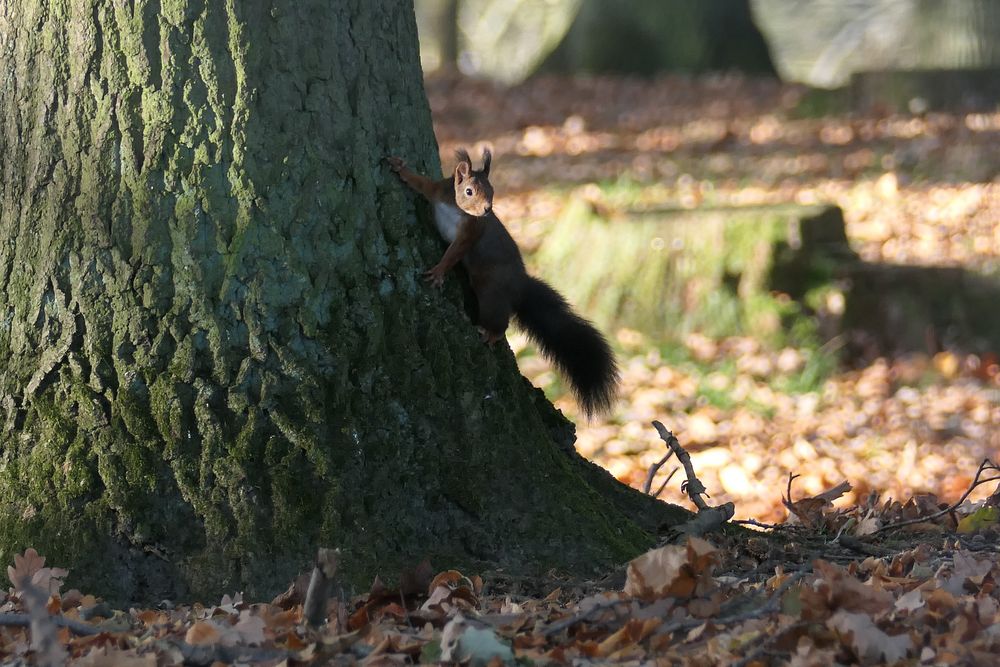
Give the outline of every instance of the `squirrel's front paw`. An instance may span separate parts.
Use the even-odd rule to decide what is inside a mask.
[[[439,288],[443,286],[444,280],[444,272],[436,266],[424,272],[424,280],[434,287]]]
[[[384,158],[386,162],[392,171],[398,173],[406,168],[406,163],[402,158],[394,156],[389,156]]]

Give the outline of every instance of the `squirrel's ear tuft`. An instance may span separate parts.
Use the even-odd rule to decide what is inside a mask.
[[[459,163],[464,163],[468,165],[471,170],[472,165],[470,156],[466,149],[462,148],[458,148],[455,152],[456,157]]]
[[[455,175],[457,182],[461,182],[468,178],[470,174],[471,168],[469,161],[461,161],[456,167],[455,171]]]
[[[489,148],[483,148],[483,169],[482,171],[483,175],[488,177],[490,171],[492,156],[492,154]]]

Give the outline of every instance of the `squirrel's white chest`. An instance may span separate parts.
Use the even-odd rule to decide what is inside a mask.
[[[454,241],[457,235],[459,225],[464,214],[457,206],[439,202],[435,202],[434,207],[434,215],[437,228],[444,240],[450,243]]]

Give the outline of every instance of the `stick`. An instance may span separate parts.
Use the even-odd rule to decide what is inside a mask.
[[[783,496],[782,499],[783,504],[791,511],[792,499],[791,489],[792,483],[799,475],[789,472],[788,479],[786,487],[786,491],[787,497]]]
[[[677,456],[679,462],[683,465],[687,479],[686,483],[682,485],[682,489],[698,509],[698,514],[694,519],[677,528],[678,531],[690,535],[701,535],[714,529],[725,523],[735,515],[735,506],[731,502],[715,507],[709,506],[701,496],[709,497],[705,487],[696,475],[689,455],[680,444],[675,436],[663,426],[661,422],[655,420],[651,423],[656,429],[660,437],[664,441],[671,453]]]
[[[69,656],[58,637],[57,626],[47,608],[49,596],[47,592],[32,584],[29,577],[24,577],[15,582],[15,588],[20,591],[24,604],[28,611],[28,624],[30,635],[30,647],[35,653],[36,664],[42,667],[59,667],[65,664]]]
[[[954,511],[971,495],[972,491],[980,485],[995,481],[1000,481],[1000,475],[984,479],[980,479],[982,474],[987,470],[1000,471],[1000,469],[987,458],[981,463],[973,481],[970,486],[957,502],[939,511],[926,516],[918,517],[883,526],[870,533],[874,534],[926,521],[932,520]]]
[[[663,625],[658,632],[663,634],[680,630],[691,629],[710,621],[714,625],[719,626],[740,623],[762,617],[780,610],[781,606],[781,599],[785,592],[807,574],[806,570],[801,570],[792,574],[771,594],[763,605],[757,608],[714,619],[697,619],[687,618]]]
[[[777,628],[771,633],[761,633],[753,643],[757,644],[754,649],[749,652],[739,661],[733,664],[733,667],[746,667],[766,652],[770,646],[771,646],[784,635],[789,632],[806,628],[814,623],[813,621],[800,621],[790,625]]]
[[[219,662],[228,664],[237,663],[249,664],[261,662],[268,662],[274,664],[294,657],[294,653],[283,649],[215,644],[193,645],[181,641],[171,643],[180,651],[184,659],[184,664],[202,667],[207,667]]]
[[[325,622],[330,581],[337,572],[339,551],[335,549],[319,548],[303,606],[303,615],[310,626],[317,627]]]
[[[680,468],[674,468],[660,486],[654,494],[650,494],[655,498],[658,498],[672,478]]]
[[[771,530],[774,530],[780,527],[780,524],[770,524],[766,523],[753,519],[745,519],[743,520],[734,520],[733,523],[737,524],[741,524],[748,525]]]
[[[627,601],[619,598],[613,598],[600,601],[587,609],[572,616],[556,622],[544,629],[542,633],[545,636],[550,636],[570,627],[585,620],[598,611],[610,608],[620,603],[624,603]]]
[[[101,630],[91,625],[59,615],[50,617],[51,621],[58,627],[65,627],[78,636],[89,636],[99,634]],[[31,624],[31,616],[28,614],[10,612],[8,613],[0,613],[0,626],[21,627],[29,627]]]
[[[836,540],[837,543],[847,549],[866,556],[870,556],[878,558],[886,557],[892,555],[894,552],[871,545],[864,542],[856,537],[844,534],[839,536]]]
[[[673,456],[673,450],[668,450],[667,454],[659,461],[650,466],[646,479],[643,486],[643,492],[648,495],[650,494],[651,486],[655,475],[669,459]],[[670,473],[668,479],[673,476],[675,471]]]
[[[684,490],[696,507],[700,510],[708,509],[708,505],[700,496],[708,496],[704,486],[696,475],[688,453],[683,449],[674,435],[664,427],[661,422],[654,420],[652,424],[671,452],[676,455],[679,461],[684,467],[687,480]]]

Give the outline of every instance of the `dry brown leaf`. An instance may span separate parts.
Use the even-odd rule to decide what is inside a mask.
[[[427,600],[421,606],[421,610],[429,610],[446,602],[451,598],[452,593],[452,589],[446,586],[438,586],[430,592]]]
[[[431,594],[434,590],[440,586],[445,586],[452,588],[459,586],[465,578],[461,573],[456,570],[448,570],[440,573],[432,579],[427,589],[427,593]]]
[[[401,573],[399,587],[404,596],[409,596],[427,593],[430,589],[430,584],[434,577],[434,573],[430,561],[426,558],[411,570],[406,570]]]
[[[222,639],[222,634],[217,626],[213,623],[206,621],[198,621],[191,626],[185,634],[185,640],[188,644],[195,645],[207,645],[219,643]]]
[[[832,507],[831,503],[823,498],[807,498],[785,504],[790,513],[788,524],[793,525],[800,523],[808,527],[811,527],[823,525],[825,517],[825,512]]]
[[[627,622],[618,630],[610,635],[598,644],[596,657],[606,657],[626,646],[634,645],[645,637],[646,625],[644,622],[637,619],[632,619]]]
[[[839,498],[852,489],[851,484],[845,480],[836,486],[815,496],[817,498],[831,502]]]
[[[694,593],[697,583],[696,577],[688,565],[688,548],[675,545],[669,545],[654,549],[633,560],[628,564],[626,581],[624,591],[627,595],[644,599],[649,599],[668,596],[675,597],[689,597]]]
[[[906,612],[911,613],[921,608],[925,605],[920,589],[914,589],[899,597],[894,604],[895,608]]]
[[[150,652],[139,655],[133,650],[124,651],[105,646],[93,649],[83,657],[73,663],[81,667],[156,667],[157,663],[156,653]]]
[[[911,637],[906,633],[890,636],[878,628],[867,614],[856,613],[840,610],[829,619],[828,626],[837,631],[861,659],[867,662],[885,661],[885,663],[892,664],[902,660],[915,647]]]
[[[27,548],[23,554],[15,554],[14,558],[15,562],[14,566],[8,566],[7,571],[11,584],[17,587],[22,580],[26,578],[29,580],[33,575],[44,567],[45,557],[39,555],[34,548]]]
[[[891,608],[894,602],[894,596],[886,591],[876,589],[859,581],[845,570],[831,563],[818,559],[813,565],[817,576],[815,585],[801,588],[800,596],[803,607],[803,616],[809,618],[822,618],[832,612],[843,610],[861,613],[878,614]]]
[[[68,569],[44,567],[45,557],[39,555],[35,549],[29,548],[22,554],[15,554],[15,566],[8,566],[8,577],[15,588],[20,587],[25,579],[35,586],[41,589],[50,595],[57,595],[63,583],[63,579],[68,575]]]
[[[299,575],[289,586],[285,591],[277,596],[272,601],[271,603],[284,609],[290,609],[295,606],[303,604],[309,584],[311,576],[311,571]]]
[[[687,543],[687,551],[688,561],[694,572],[699,574],[711,570],[717,562],[718,558],[718,549],[713,545],[704,539],[696,537],[690,537]]]
[[[249,610],[245,610],[240,613],[239,621],[232,628],[238,635],[240,643],[259,646],[265,642],[265,632],[266,624],[263,618]]]

